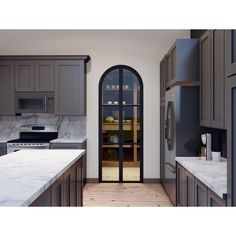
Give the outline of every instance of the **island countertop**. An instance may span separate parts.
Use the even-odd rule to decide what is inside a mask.
[[[176,157],[176,161],[180,164],[187,170],[196,177],[220,197],[223,198],[226,196],[227,192],[227,162],[225,158],[223,159],[222,157],[222,161],[218,162],[202,160],[199,159],[199,157]]]
[[[0,206],[28,206],[42,193],[54,182],[82,156],[85,152],[85,150],[22,150],[17,152],[11,153],[0,157]]]

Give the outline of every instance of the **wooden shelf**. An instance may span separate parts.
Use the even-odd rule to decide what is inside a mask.
[[[103,122],[102,126],[102,130],[105,131],[119,130],[119,123],[115,123]],[[124,131],[129,131],[138,130],[139,132],[140,128],[140,123],[123,123],[122,126]]]

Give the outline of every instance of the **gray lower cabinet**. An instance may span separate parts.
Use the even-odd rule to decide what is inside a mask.
[[[195,206],[206,206],[208,205],[207,192],[207,188],[202,182],[195,178],[194,190],[195,194]]]
[[[215,207],[226,206],[226,204],[225,200],[216,195],[213,191],[209,190],[208,191],[208,206]]]
[[[200,73],[201,89],[200,104],[201,108],[200,117],[201,117],[200,122],[201,126],[221,129],[225,129],[225,65],[225,30],[208,30],[200,39]]]
[[[187,199],[186,178],[186,170],[181,165],[177,165],[177,178],[176,176],[177,182],[177,200],[177,206],[187,206]]]
[[[0,115],[13,115],[14,113],[14,62],[10,61],[0,61]]]
[[[34,91],[34,61],[32,60],[18,60],[20,61],[15,61],[15,91]]]
[[[83,60],[55,60],[55,115],[86,115],[86,103],[85,99],[86,97],[85,74],[85,64]]]
[[[73,165],[58,179],[48,188],[36,199],[32,202],[30,206],[68,206],[82,206],[83,204],[83,179],[82,175],[83,171],[83,157],[82,157]]]
[[[85,149],[86,151],[86,141],[79,143],[51,143],[50,145],[50,149]],[[85,186],[87,178],[87,162],[86,153],[82,158],[82,166],[83,164],[82,172],[83,186]]]
[[[197,178],[194,176],[181,165],[177,162],[177,174],[176,178],[177,186],[176,192],[177,190],[177,206],[226,206],[226,202],[225,199],[221,198],[210,189]]]
[[[186,170],[186,190],[187,194],[186,205],[189,206],[194,206],[195,204],[195,197],[194,180],[194,176]]]
[[[0,156],[7,154],[7,144],[5,143],[0,143]]]
[[[35,62],[34,60],[35,70],[35,91],[50,91],[54,92],[54,60],[36,60]]]

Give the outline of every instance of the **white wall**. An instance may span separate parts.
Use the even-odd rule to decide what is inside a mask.
[[[87,82],[87,127],[88,149],[87,158],[88,156],[88,178],[98,178],[98,86],[99,80],[104,71],[113,65],[122,64],[128,65],[134,68],[141,75],[144,85],[144,178],[159,178],[159,79],[159,63],[161,59],[177,38],[189,38],[190,30],[149,30],[139,31],[135,30],[131,31],[90,31],[70,31],[0,31],[0,51],[2,55],[28,55],[32,54],[37,55],[47,54],[56,55],[64,54],[72,55],[87,54],[91,56],[91,60],[88,65]]]

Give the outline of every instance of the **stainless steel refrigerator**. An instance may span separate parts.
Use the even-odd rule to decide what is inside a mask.
[[[173,204],[176,205],[176,166],[175,157],[188,156],[197,156],[200,148],[200,134],[199,111],[199,86],[176,86],[166,92],[165,109],[165,143],[164,141],[165,149],[165,161],[164,159],[165,167],[164,186],[169,197]]]

